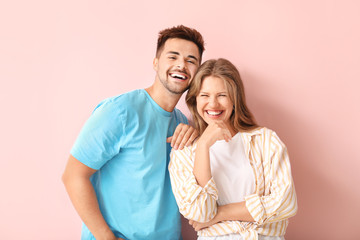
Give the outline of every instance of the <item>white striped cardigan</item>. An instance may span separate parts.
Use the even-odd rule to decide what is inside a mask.
[[[198,236],[213,236],[224,235],[232,233],[239,233],[247,240],[258,239],[258,234],[269,236],[284,236],[288,223],[288,218],[295,215],[297,211],[297,201],[293,182],[288,154],[286,147],[279,138],[274,131],[266,128],[260,128],[249,132],[242,132],[241,135],[244,145],[246,154],[254,171],[256,182],[256,193],[245,197],[246,206],[255,221],[254,223],[237,221],[224,221],[213,225],[198,232]],[[217,204],[218,194],[213,177],[203,188],[198,185],[193,172],[196,144],[195,142],[192,146],[186,147],[182,150],[173,150],[171,153],[171,160],[169,166],[170,176],[173,192],[179,207],[180,212],[185,218],[200,222],[206,222],[211,220],[217,213]]]

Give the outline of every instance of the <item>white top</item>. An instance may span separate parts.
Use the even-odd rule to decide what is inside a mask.
[[[240,133],[238,133],[228,142],[221,140],[216,142],[210,149],[210,157],[211,173],[216,185],[218,192],[218,199],[217,201],[219,205],[223,205],[231,203],[240,202],[244,201],[246,196],[250,195],[255,193],[255,178],[254,171],[250,164],[249,160],[246,156],[242,139]]]
[[[234,234],[240,234],[245,240],[258,240],[260,235],[284,236],[288,225],[288,219],[296,214],[297,210],[297,199],[291,173],[291,168],[288,153],[286,147],[274,131],[266,128],[258,128],[251,131],[239,133],[245,150],[245,153],[254,171],[256,185],[254,193],[249,195],[244,194],[246,207],[249,212],[254,219],[254,222],[232,221],[222,221],[203,229],[198,232],[198,236],[216,236]],[[193,173],[194,162],[197,144],[196,143],[188,147],[185,147],[181,150],[172,150],[169,166],[169,171],[173,192],[181,213],[185,218],[200,222],[207,222],[214,218],[217,213],[217,210],[219,193],[213,176],[204,187],[199,186]],[[236,186],[235,191],[229,187],[231,196],[234,192],[245,188]],[[230,148],[230,151],[239,150],[239,146],[235,144],[235,148]],[[229,152],[220,147],[220,153],[225,153]],[[227,166],[230,164],[226,160],[222,160]],[[235,136],[233,141],[236,141],[239,136]],[[231,143],[221,144],[226,146],[228,144],[233,145],[231,140]],[[218,168],[213,166],[213,171]],[[237,173],[232,178],[241,174]],[[232,158],[231,156],[230,161],[232,165]],[[218,185],[228,185],[219,183]]]

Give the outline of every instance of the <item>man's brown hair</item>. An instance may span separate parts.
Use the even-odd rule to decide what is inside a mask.
[[[205,49],[204,46],[204,41],[202,36],[197,30],[181,25],[174,27],[165,29],[159,32],[159,34],[157,44],[156,56],[158,57],[162,50],[164,45],[167,40],[173,38],[177,38],[187,40],[192,42],[197,45],[199,52],[200,57],[200,61],[201,63],[202,54]]]

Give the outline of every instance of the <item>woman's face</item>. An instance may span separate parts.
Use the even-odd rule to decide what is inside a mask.
[[[229,120],[233,110],[233,104],[230,98],[228,90],[223,79],[216,77],[212,76],[208,76],[203,80],[200,91],[196,98],[197,106],[197,111],[204,121],[208,124],[215,121],[222,121],[229,125]]]

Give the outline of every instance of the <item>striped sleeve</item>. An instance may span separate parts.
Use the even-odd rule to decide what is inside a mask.
[[[262,196],[255,194],[245,197],[246,207],[256,222],[260,224],[275,222],[283,220],[295,215],[297,211],[297,201],[291,171],[290,163],[286,146],[281,141],[274,131],[268,139],[270,139],[269,148],[262,149],[265,151],[269,151],[263,155],[271,159],[263,159],[264,162],[269,161],[271,170],[269,171],[271,182],[270,192],[268,195]]]
[[[171,155],[171,160],[169,166],[169,170],[172,188],[180,212],[185,218],[199,222],[208,222],[217,214],[217,208],[216,201],[218,197],[218,193],[213,178],[211,178],[207,184],[202,188],[197,182],[193,173],[193,161],[195,153],[192,147],[185,147],[181,150],[172,150]]]

